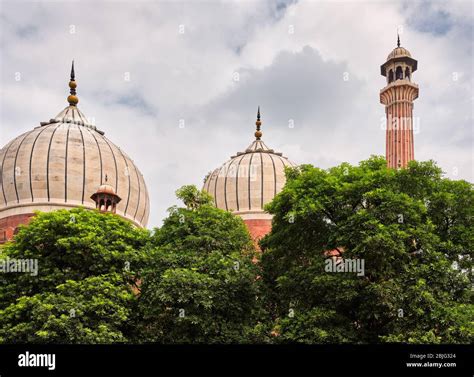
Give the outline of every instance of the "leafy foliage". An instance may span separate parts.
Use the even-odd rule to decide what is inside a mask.
[[[194,188],[187,190],[187,203],[196,203],[185,208],[172,207],[161,229],[156,229],[150,247],[152,262],[144,274],[141,289],[140,307],[144,318],[142,334],[150,341],[169,343],[233,343],[250,341],[250,334],[256,322],[259,308],[258,295],[257,267],[252,263],[254,249],[245,225],[240,218],[212,206],[208,200],[203,202],[199,199],[203,194]],[[184,192],[180,189],[178,197]]]
[[[23,226],[13,241],[2,250],[2,256],[12,259],[38,259],[38,276],[27,273],[13,273],[3,274],[0,286],[0,340],[4,342],[104,343],[126,341],[136,297],[132,292],[146,259],[142,249],[148,238],[148,232],[134,227],[128,222],[115,215],[80,209],[72,209],[37,214],[28,226]]]
[[[399,170],[387,169],[385,159],[374,157],[355,167],[345,163],[326,171],[307,165],[287,171],[287,183],[284,189],[267,208],[274,216],[273,231],[260,243],[264,251],[262,261],[264,281],[269,290],[267,306],[271,308],[277,342],[385,342],[471,342],[474,336],[472,295],[473,221],[474,197],[471,185],[464,181],[452,181],[442,178],[441,170],[431,162],[411,162],[408,168]],[[327,273],[324,266],[329,254],[347,259],[363,259],[365,263],[365,276],[358,276],[354,273]],[[290,309],[295,313],[293,318],[287,317]],[[455,261],[460,268],[452,267]]]
[[[134,297],[133,293],[123,285],[122,277],[117,274],[111,274],[98,277],[90,277],[80,281],[69,280],[57,286],[55,290],[31,296],[21,296],[15,304],[8,306],[2,313],[2,327],[0,331],[2,341],[9,343],[76,343],[89,344],[123,342],[127,340],[123,332],[126,321],[131,317],[132,304]]]
[[[214,207],[209,195],[193,186],[184,186],[176,192],[185,207],[172,207],[162,226],[151,234],[114,215],[79,209],[38,213],[28,226],[22,226],[14,241],[0,248],[0,259],[38,259],[38,276],[25,273],[8,273],[0,275],[0,343],[104,343],[127,342],[194,343],[366,343],[389,342],[425,343],[465,343],[474,341],[474,316],[472,270],[474,242],[474,197],[472,185],[467,182],[444,179],[441,170],[432,162],[411,162],[407,169],[387,169],[385,159],[374,157],[356,166],[345,164],[326,170],[307,165],[287,170],[287,184],[267,208],[274,216],[272,232],[261,241],[262,253],[256,251],[245,225],[239,217]],[[363,274],[326,272],[328,257],[365,261]]]
[[[203,205],[212,203],[212,196],[203,190],[199,190],[193,185],[186,185],[177,190],[176,193],[177,198],[181,199],[185,205],[187,209],[193,210],[198,208]]]

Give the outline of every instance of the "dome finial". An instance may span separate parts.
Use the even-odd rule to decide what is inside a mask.
[[[398,33],[397,34],[397,47],[400,47],[400,37]]]
[[[257,117],[256,126],[257,126],[255,134],[256,140],[260,140],[262,136],[262,132],[260,130],[261,123],[260,118],[260,108],[258,105]]]
[[[74,61],[73,59],[71,69],[69,86],[70,88],[70,94],[67,99],[68,102],[70,106],[76,106],[78,102],[78,99],[76,95],[76,89],[77,85],[75,81]]]

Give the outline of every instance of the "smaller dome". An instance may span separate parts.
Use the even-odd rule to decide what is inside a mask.
[[[245,219],[256,218],[272,218],[264,210],[264,206],[271,201],[283,188],[286,181],[285,168],[297,166],[280,153],[268,148],[262,140],[256,140],[243,152],[239,152],[219,168],[210,173],[205,179],[203,189],[213,196],[217,208],[231,211],[241,216]]]
[[[399,57],[411,57],[411,55],[409,51],[406,48],[402,47],[397,47],[392,50],[392,52],[388,55],[387,60],[388,60]]]
[[[116,195],[114,188],[110,185],[106,184],[102,184],[98,189],[96,193],[103,193],[107,194]]]
[[[205,179],[203,190],[209,193],[214,199],[215,206],[241,216],[245,220],[271,220],[272,216],[266,212],[264,208],[283,188],[286,181],[285,168],[297,166],[281,154],[268,147],[261,139],[262,135],[260,115],[260,106],[257,112],[255,139],[243,152],[239,152],[223,165],[208,174]]]

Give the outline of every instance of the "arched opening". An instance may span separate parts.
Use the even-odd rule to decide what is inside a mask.
[[[6,234],[6,230],[2,229],[0,229],[0,242],[3,242],[7,240]]]
[[[99,208],[102,212],[104,209],[105,204],[104,199],[101,199],[99,203]]]
[[[406,67],[405,72],[405,78],[409,80],[410,80],[410,71],[409,67]]]
[[[107,199],[106,206],[106,211],[110,211],[108,210],[111,209],[112,203],[110,199],[108,201]]]
[[[396,69],[396,80],[400,80],[403,79],[403,70],[401,66],[398,66]]]
[[[389,83],[393,82],[394,78],[393,71],[391,68],[389,72],[388,81]]]

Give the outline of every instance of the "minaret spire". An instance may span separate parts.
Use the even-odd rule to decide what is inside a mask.
[[[398,32],[397,35],[397,47],[400,47],[400,38]]]
[[[257,126],[255,134],[256,140],[260,140],[262,136],[262,132],[260,130],[261,123],[260,116],[260,106],[258,106],[257,116],[256,125]]]
[[[70,88],[70,94],[67,99],[68,102],[70,106],[76,106],[78,102],[78,98],[76,95],[76,89],[77,85],[75,81],[74,61],[73,59],[71,69],[69,86]]]

